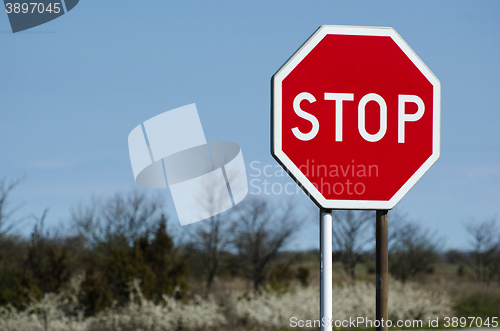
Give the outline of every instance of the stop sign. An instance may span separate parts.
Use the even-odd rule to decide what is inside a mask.
[[[392,209],[440,156],[440,82],[393,28],[330,26],[321,26],[307,41],[279,70],[272,78],[272,154],[277,160],[320,207],[330,209]]]

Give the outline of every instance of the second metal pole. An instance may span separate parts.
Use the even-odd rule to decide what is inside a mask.
[[[376,213],[376,319],[381,325],[375,329],[378,331],[387,331],[387,320],[388,312],[387,314],[388,294],[388,210],[377,210]]]
[[[332,331],[332,217],[331,210],[323,209],[321,207],[320,212],[320,288],[320,313],[321,331]]]

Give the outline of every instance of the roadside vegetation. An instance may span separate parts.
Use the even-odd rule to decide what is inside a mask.
[[[300,236],[301,226],[317,226],[296,209],[292,203],[279,205],[260,199],[249,199],[231,211],[192,225],[187,236],[172,232],[162,199],[136,191],[121,193],[107,197],[94,197],[71,209],[68,229],[63,230],[45,226],[51,214],[48,209],[40,215],[23,216],[21,206],[11,206],[9,196],[23,182],[4,178],[0,183],[0,330],[12,331],[49,330],[82,330],[96,331],[119,330],[266,330],[291,329],[291,318],[298,320],[315,320],[319,318],[319,251],[293,251],[288,244]],[[495,219],[466,221],[463,225],[470,235],[470,245],[467,250],[443,251],[441,236],[426,229],[405,215],[391,213],[395,226],[390,227],[389,259],[390,263],[389,316],[391,320],[423,320],[425,324],[430,317],[443,322],[445,317],[500,317],[500,234]],[[375,319],[375,265],[373,247],[373,216],[370,212],[334,211],[334,229],[338,235],[334,237],[334,318],[340,320],[360,317]],[[19,235],[21,226],[32,228],[30,236]]]

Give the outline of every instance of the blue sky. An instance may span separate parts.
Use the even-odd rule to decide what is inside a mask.
[[[442,88],[441,158],[403,199],[396,208],[423,225],[447,238],[446,248],[467,248],[467,237],[461,223],[471,218],[479,221],[500,213],[500,105],[498,97],[500,89],[500,2],[496,1],[227,1],[160,1],[152,4],[126,0],[118,2],[83,0],[72,11],[52,22],[12,35],[6,14],[0,16],[0,176],[27,177],[12,195],[12,204],[26,202],[18,216],[33,213],[39,215],[49,206],[48,223],[55,226],[68,221],[70,207],[95,195],[107,195],[136,188],[128,156],[127,136],[136,125],[162,112],[196,102],[207,140],[231,140],[241,145],[250,180],[257,172],[248,165],[254,161],[260,162],[259,167],[277,164],[270,155],[270,77],[320,25],[391,26],[398,32],[440,80]],[[318,248],[318,227],[308,220],[297,246],[304,248]],[[309,211],[311,204],[302,193],[294,198]],[[174,224],[178,224],[168,191],[165,195]],[[285,183],[288,179],[269,177],[268,181]]]

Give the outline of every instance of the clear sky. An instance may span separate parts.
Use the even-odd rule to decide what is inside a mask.
[[[447,238],[446,248],[467,248],[467,236],[461,224],[469,219],[482,220],[500,213],[500,1],[319,1],[315,0],[221,1],[158,1],[152,2],[82,0],[72,11],[53,21],[23,32],[12,34],[6,14],[0,14],[0,176],[25,179],[12,195],[12,204],[26,202],[18,216],[33,213],[39,215],[49,206],[48,223],[54,225],[67,221],[71,207],[95,194],[104,196],[136,187],[132,173],[127,144],[127,135],[138,124],[162,112],[196,102],[207,140],[230,140],[241,145],[250,180],[265,166],[277,164],[270,154],[270,78],[280,67],[320,25],[390,26],[395,29],[441,81],[442,105],[441,158],[402,200],[396,208],[428,228]],[[308,220],[296,247],[318,248],[318,227]],[[170,195],[164,191],[174,224],[178,224]],[[294,197],[305,209],[312,205],[302,193]],[[267,181],[285,183],[289,179],[272,176]]]

